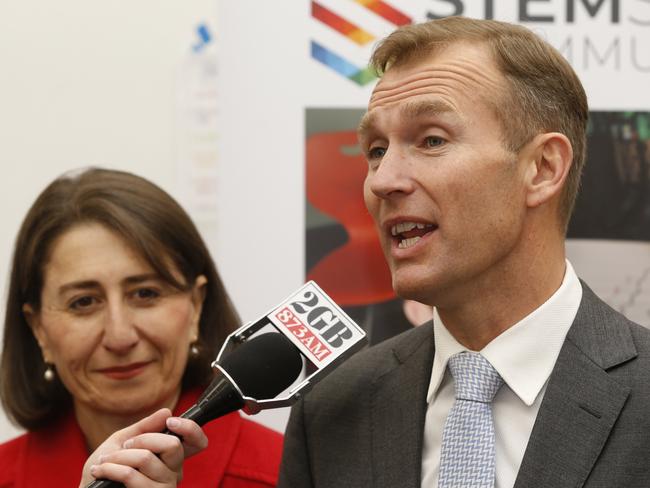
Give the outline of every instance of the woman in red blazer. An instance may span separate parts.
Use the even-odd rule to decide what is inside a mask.
[[[227,334],[240,323],[205,245],[187,214],[167,193],[143,178],[120,171],[92,169],[58,178],[42,192],[26,216],[16,242],[8,296],[0,374],[0,393],[5,410],[14,422],[29,432],[0,446],[0,487],[78,486],[85,459],[113,433],[166,406],[177,415],[189,408],[212,378],[211,364]],[[208,447],[184,463],[182,486],[235,488],[274,487],[280,460],[282,436],[233,413],[205,425]],[[166,466],[162,455],[154,472],[174,472],[174,466]]]

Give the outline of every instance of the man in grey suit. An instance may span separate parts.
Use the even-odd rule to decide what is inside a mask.
[[[606,306],[576,275],[565,256],[564,240],[584,161],[588,109],[585,93],[574,71],[555,49],[523,27],[492,21],[450,18],[400,28],[378,45],[371,62],[381,75],[359,129],[360,143],[369,163],[363,196],[375,221],[397,294],[434,306],[434,321],[359,353],[318,385],[291,411],[279,484],[280,488],[419,487],[576,488],[650,487],[650,333]],[[467,372],[457,372],[467,357],[489,371],[494,388],[487,399],[473,399],[464,392]]]

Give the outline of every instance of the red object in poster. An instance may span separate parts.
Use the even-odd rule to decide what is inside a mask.
[[[348,235],[348,241],[319,261],[308,273],[307,279],[316,281],[338,304],[345,306],[357,306],[381,302],[395,298],[390,273],[377,237],[374,223],[365,206],[363,198],[363,184],[367,170],[367,163],[358,149],[356,131],[321,133],[310,136],[306,144],[306,186],[307,198],[313,206],[342,225]]]

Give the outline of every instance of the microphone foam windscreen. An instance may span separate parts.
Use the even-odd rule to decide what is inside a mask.
[[[221,361],[220,365],[231,377],[244,395],[258,399],[269,399],[274,397],[291,385],[298,377],[302,369],[303,364],[301,355],[297,348],[281,333],[265,333],[254,337],[240,345]]]

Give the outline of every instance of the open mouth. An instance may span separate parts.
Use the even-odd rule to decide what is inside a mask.
[[[401,222],[391,226],[390,231],[391,235],[397,242],[397,247],[400,249],[405,249],[414,246],[421,238],[437,229],[436,225],[428,223],[414,222]]]

